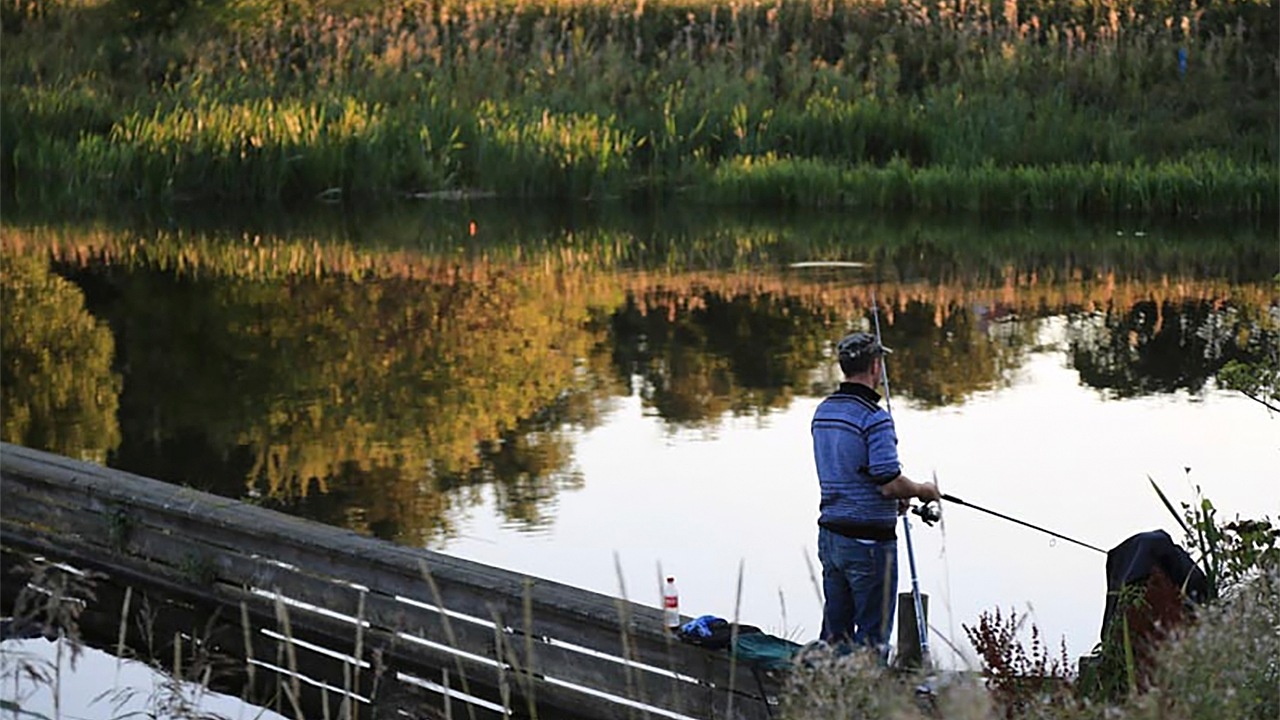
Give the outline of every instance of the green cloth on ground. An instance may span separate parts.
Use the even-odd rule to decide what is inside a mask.
[[[801,644],[761,632],[745,632],[739,634],[734,643],[732,653],[740,660],[763,670],[785,669],[791,667],[794,657],[803,648]]]

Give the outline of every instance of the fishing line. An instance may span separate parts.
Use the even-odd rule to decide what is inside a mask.
[[[966,501],[958,497],[944,493],[940,496],[944,500],[971,508],[1049,535],[1053,537],[1067,541],[1103,554],[1108,554],[1106,550],[1048,529],[1010,516]]]
[[[881,379],[884,390],[884,396],[887,413],[892,416],[889,381],[888,382],[887,361],[883,349],[879,319],[878,318],[878,305],[874,288],[871,288],[871,295],[874,329],[876,342],[881,348],[880,360],[882,367]]]
[[[955,615],[952,604],[952,587],[950,582],[949,559],[947,548],[947,539],[945,514],[939,513],[938,520],[940,539],[940,559],[942,563],[944,575],[943,587],[945,592],[944,605],[947,611],[948,631],[947,635],[940,633],[934,627],[934,632],[951,648],[960,661],[968,662],[964,655],[949,638],[956,638],[955,627]],[[937,474],[934,470],[932,478],[936,488],[938,484]]]

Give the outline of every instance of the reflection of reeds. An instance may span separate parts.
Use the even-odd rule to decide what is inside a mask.
[[[484,256],[461,263],[448,253],[368,250],[346,243],[253,238],[238,242],[209,238],[162,234],[149,241],[124,234],[35,229],[30,231],[8,230],[4,239],[5,250],[20,254],[48,252],[56,261],[82,265],[93,263],[143,265],[186,275],[224,275],[264,280],[320,276],[394,278],[450,286],[462,283],[488,285],[509,277],[537,284],[549,283],[559,298],[572,291],[596,300],[630,295],[641,303],[642,312],[679,313],[698,308],[704,292],[733,297],[786,296],[800,298],[815,309],[837,308],[846,313],[863,313],[870,307],[871,285],[863,280],[801,273],[766,263],[749,271],[688,270],[692,258],[676,260],[669,268],[630,270],[627,249],[614,257],[593,252],[594,241],[574,253],[563,246],[539,259],[523,254]],[[1093,260],[1073,265],[1074,250],[1064,246],[1065,264],[1023,268],[1006,261],[1003,268],[983,268],[974,276],[957,276],[953,281],[880,279],[893,287],[878,290],[888,308],[886,320],[892,324],[894,309],[916,301],[940,308],[939,324],[952,310],[981,303],[1023,316],[1075,309],[1090,312],[1109,307],[1127,307],[1138,301],[1232,300],[1246,306],[1266,307],[1274,295],[1268,282],[1240,283],[1224,279],[1179,276],[1177,265],[1154,276],[1148,268],[1132,264],[1110,266]],[[1121,246],[1115,252],[1142,254],[1142,248]],[[692,253],[706,252],[699,243],[694,243]]]

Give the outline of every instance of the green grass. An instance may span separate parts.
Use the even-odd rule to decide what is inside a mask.
[[[899,159],[882,166],[862,165],[850,168],[828,161],[765,156],[742,157],[720,164],[692,194],[698,200],[710,202],[834,207],[985,211],[1064,211],[1078,213],[1141,212],[1190,215],[1218,212],[1261,215],[1275,207],[1275,174],[1262,168],[1240,168],[1227,158],[1203,155],[1157,163],[1126,165],[1104,163],[1003,167],[988,163],[978,166],[913,166]]]
[[[90,205],[124,199],[290,201],[340,189],[349,198],[473,188],[513,197],[572,199],[656,196],[702,201],[783,205],[1265,215],[1278,211],[1276,41],[1280,27],[1272,2],[1242,0],[1200,8],[1173,1],[915,3],[854,0],[749,5],[711,0],[515,4],[491,0],[404,3],[391,8],[272,2],[169,0],[162,14],[146,3],[64,2],[40,7],[9,0],[1,58],[4,176],[19,201]]]

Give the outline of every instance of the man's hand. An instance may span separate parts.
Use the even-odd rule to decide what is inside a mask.
[[[926,502],[941,500],[941,494],[934,482],[925,482],[923,483],[918,483],[916,497]]]
[[[932,482],[917,482],[912,480],[905,475],[901,475],[880,487],[882,496],[906,500],[913,498],[918,498],[926,502],[941,499],[941,494],[938,490],[936,484]]]

